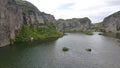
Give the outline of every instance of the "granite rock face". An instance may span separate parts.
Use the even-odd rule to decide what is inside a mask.
[[[109,16],[104,19],[103,24],[105,32],[111,32],[115,33],[119,31],[120,31],[120,11],[118,12],[117,12]]]
[[[47,14],[43,12],[41,12],[32,4],[26,1],[18,0],[0,0],[0,47],[4,46],[9,45],[11,40],[15,39],[15,38],[19,33],[21,29],[23,24],[27,24],[28,26],[32,28],[37,27],[41,28],[43,27],[47,27],[47,23],[55,23],[55,19],[53,15]]]
[[[10,44],[10,39],[14,39],[15,38],[15,34],[20,30],[22,23],[22,19],[23,21],[22,16],[22,12],[20,8],[19,10],[19,8],[16,4],[14,0],[0,0],[0,47],[3,46]]]
[[[30,2],[24,1],[21,2],[20,0],[17,0],[17,3],[20,8],[21,6],[23,17],[23,22],[29,26],[36,27],[41,27],[39,28],[43,27],[47,27],[46,22],[49,23],[55,23],[55,19],[53,15],[47,14],[43,12],[41,12],[32,4]]]
[[[91,27],[91,20],[90,19],[86,17],[87,18],[77,18],[69,19],[65,20],[61,19],[58,20],[56,25],[58,30],[61,31],[86,31],[90,29]]]

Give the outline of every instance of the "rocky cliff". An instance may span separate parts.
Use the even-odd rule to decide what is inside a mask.
[[[0,0],[0,46],[4,46],[10,44],[10,39],[11,39],[15,38],[15,34],[19,29],[20,31],[21,26],[23,22],[21,21],[23,20],[22,15],[22,10],[17,7],[19,6],[17,6],[15,1],[13,0]]]
[[[110,32],[115,33],[119,31],[120,31],[120,11],[117,12],[109,16],[104,19],[103,24],[105,31],[106,32]]]
[[[56,25],[58,30],[61,31],[86,31],[90,29],[91,25],[91,20],[90,19],[86,17],[87,18],[77,18],[69,19],[65,20],[61,19],[58,20]]]
[[[43,12],[40,12],[35,6],[30,3],[26,1],[18,0],[0,0],[0,47],[4,46],[9,45],[11,40],[15,39],[18,34],[19,36],[19,32],[20,32],[23,25],[24,24],[25,24],[31,28],[37,27],[38,28],[44,28],[42,27],[48,28],[47,22],[48,23],[55,23],[55,19],[53,15],[47,14]]]
[[[40,12],[34,5],[29,2],[26,1],[16,0],[17,5],[22,9],[23,21],[25,23],[29,26],[36,27],[36,26],[39,27],[45,27],[46,26],[46,22],[49,23],[55,23],[55,19],[53,15],[47,14],[43,12]]]
[[[8,45],[11,43],[18,41],[29,41],[30,39],[34,39],[36,40],[41,39],[39,40],[53,37],[58,37],[62,35],[61,33],[56,30],[63,31],[85,31],[89,29],[91,25],[91,23],[90,19],[86,18],[76,18],[64,20],[61,19],[57,21],[55,20],[54,16],[40,11],[32,4],[26,1],[20,0],[0,0],[0,47]]]

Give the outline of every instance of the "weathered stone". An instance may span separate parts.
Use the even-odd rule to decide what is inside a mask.
[[[18,0],[0,0],[0,47],[4,46],[9,45],[11,41],[15,39],[16,36],[20,34],[19,33],[23,25],[24,24],[28,24],[26,25],[30,27],[31,28],[37,27],[40,28],[48,28],[49,24],[49,23],[56,24],[56,26],[59,31],[68,30],[80,30],[85,31],[89,29],[91,24],[91,23],[90,19],[86,18],[75,19],[77,18],[66,20],[61,20],[57,21],[57,24],[56,21],[53,15],[47,14],[43,12],[41,12],[32,4],[26,1]]]
[[[117,12],[109,16],[104,19],[103,24],[105,31],[106,32],[110,32],[117,33],[115,32],[120,31],[120,11],[118,12]]]
[[[22,13],[18,6],[16,5],[14,0],[0,0],[0,47],[3,46],[10,44],[10,39],[14,39],[15,37],[15,32],[21,28],[22,20]]]
[[[58,30],[61,31],[85,31],[89,30],[91,26],[91,22],[90,19],[86,18],[74,18],[72,19],[63,20],[63,19],[58,20],[56,25]]]
[[[27,24],[29,26],[33,28],[34,27],[38,27],[42,28],[43,27],[47,27],[47,24],[45,23],[55,23],[55,19],[53,15],[47,14],[43,12],[41,12],[32,4],[26,1],[18,0],[0,0],[0,47],[4,46],[9,45],[11,40],[14,40],[17,35],[19,35],[19,33],[23,24]]]
[[[55,21],[55,19],[53,15],[47,14],[43,12],[40,12],[34,5],[29,2],[25,1],[21,2],[22,1],[16,3],[21,7],[23,11],[22,10],[23,16],[23,22],[27,24],[28,26],[37,27],[41,27],[39,28],[43,27],[46,27],[46,22],[49,23],[54,23]],[[19,1],[20,0],[18,0],[18,1]]]

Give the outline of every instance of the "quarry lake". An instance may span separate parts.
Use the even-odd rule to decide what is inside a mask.
[[[37,41],[36,42],[24,43],[20,43],[12,46],[8,46],[6,47],[0,48],[0,68],[120,68],[120,43],[117,42],[118,39],[112,37],[102,36],[97,34],[99,33],[95,32],[94,35],[87,35],[80,33],[66,33],[66,35],[54,41],[47,42],[41,43]],[[65,52],[62,51],[63,46],[64,47],[68,47],[69,49],[69,51]],[[93,50],[90,52],[86,51],[88,48]]]

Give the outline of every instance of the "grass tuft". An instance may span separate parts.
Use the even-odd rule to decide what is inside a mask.
[[[70,50],[68,49],[70,48],[65,47],[64,46],[62,50],[65,52]]]

